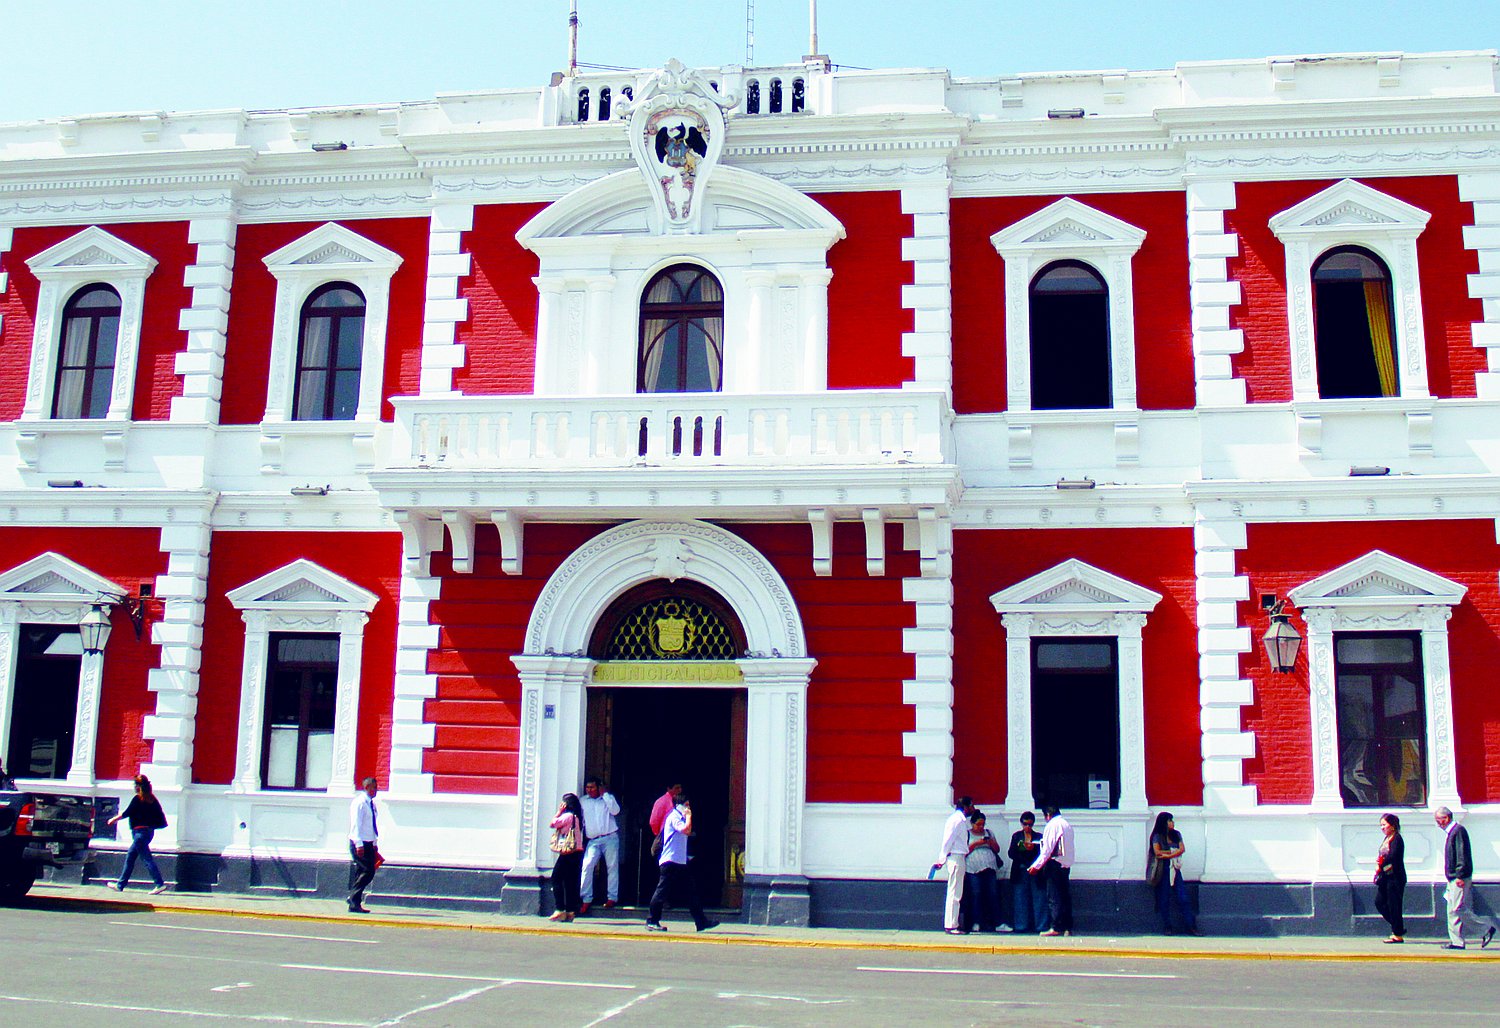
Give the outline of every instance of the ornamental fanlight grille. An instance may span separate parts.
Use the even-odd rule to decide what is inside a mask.
[[[688,660],[692,661],[733,660],[741,656],[731,626],[708,605],[687,597],[660,597],[641,604],[620,617],[608,639],[603,657],[607,661],[646,660]]]

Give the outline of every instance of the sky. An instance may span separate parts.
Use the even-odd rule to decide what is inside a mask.
[[[227,108],[268,109],[421,100],[445,93],[543,85],[566,64],[568,0],[356,0],[0,0],[0,123],[124,111],[179,111]],[[993,77],[1033,71],[1170,68],[1177,62],[1340,52],[1466,50],[1500,48],[1500,0],[1252,0],[1232,4],[1211,0],[819,0],[820,49],[837,64],[852,67],[945,67],[958,77]],[[745,63],[747,0],[581,0],[581,63],[656,68],[673,56],[698,67]],[[795,63],[807,50],[808,0],[756,0],[755,64]]]

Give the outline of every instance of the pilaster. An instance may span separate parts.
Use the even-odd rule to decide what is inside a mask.
[[[1200,685],[1200,725],[1202,732],[1202,776],[1205,808],[1213,810],[1243,810],[1253,808],[1257,801],[1255,787],[1243,784],[1243,760],[1254,755],[1255,736],[1242,730],[1241,709],[1253,701],[1252,684],[1241,676],[1240,655],[1251,649],[1250,629],[1239,626],[1239,602],[1249,598],[1249,578],[1236,574],[1236,551],[1246,548],[1246,527],[1241,521],[1211,520],[1200,517],[1194,529]]]
[[[151,624],[151,641],[159,647],[159,666],[149,672],[148,687],[156,696],[155,712],[144,720],[143,737],[152,743],[152,761],[141,769],[157,786],[168,789],[185,787],[191,783],[204,615],[212,529],[205,523],[173,523],[162,528],[160,548],[167,556],[167,571],[156,579],[155,596],[161,601],[160,618]]]
[[[453,394],[453,370],[464,365],[466,359],[465,348],[456,341],[456,325],[468,319],[468,302],[459,297],[459,280],[471,273],[471,256],[462,249],[462,233],[473,230],[473,204],[452,203],[435,205],[431,216],[424,311],[420,392],[424,397]]]
[[[1468,276],[1468,295],[1482,302],[1483,320],[1471,326],[1473,346],[1486,350],[1487,370],[1476,373],[1476,395],[1482,399],[1500,399],[1500,172],[1458,174],[1460,198],[1473,204],[1474,224],[1463,229],[1465,247],[1476,252],[1479,272]]]
[[[903,632],[903,650],[914,658],[914,676],[903,682],[903,702],[914,709],[914,729],[903,734],[903,754],[914,759],[916,765],[914,781],[902,785],[902,804],[938,808],[949,805],[953,794],[953,592],[951,572],[940,577],[916,577],[903,579],[903,600],[914,607],[915,625]]]
[[[940,180],[904,187],[901,191],[901,210],[913,218],[913,235],[902,240],[902,260],[912,262],[913,282],[902,289],[902,306],[913,312],[913,331],[902,334],[902,354],[915,360],[914,378],[908,385],[919,388],[941,388],[952,394],[952,327],[950,213],[949,179],[946,174]]]
[[[176,358],[174,371],[183,381],[182,394],[171,400],[170,420],[174,422],[217,423],[219,418],[230,293],[234,263],[237,224],[231,217],[194,219],[189,224],[189,242],[196,246],[196,261],[184,271],[184,284],[192,289],[191,305],[179,315],[179,328],[187,333],[186,347]]]
[[[436,645],[439,628],[430,622],[430,605],[440,596],[442,579],[431,574],[425,560],[403,560],[400,586],[396,643],[397,650],[391,725],[390,776],[388,791],[393,794],[431,794],[433,790],[432,775],[423,771],[424,754],[435,743],[435,726],[426,722],[426,701],[436,696],[438,678],[428,672],[428,654]]]
[[[1244,380],[1233,377],[1231,356],[1244,350],[1243,331],[1231,327],[1230,308],[1241,303],[1241,286],[1229,278],[1228,259],[1239,254],[1238,234],[1226,230],[1224,214],[1236,206],[1235,183],[1228,181],[1196,181],[1187,186],[1191,313],[1197,398],[1199,406],[1244,406],[1247,398]]]

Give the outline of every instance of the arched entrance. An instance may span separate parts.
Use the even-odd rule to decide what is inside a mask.
[[[800,616],[783,578],[759,552],[729,531],[700,521],[631,522],[606,531],[573,553],[553,574],[536,603],[528,627],[525,653],[512,658],[522,683],[519,818],[514,864],[507,874],[503,908],[517,912],[535,910],[541,877],[552,863],[547,826],[561,793],[581,788],[588,740],[587,696],[601,662],[589,655],[596,628],[621,597],[648,582],[697,583],[731,612],[743,631],[744,656],[734,661],[745,692],[745,899],[746,918],[762,923],[807,923],[807,886],[802,874],[802,824],[806,761],[806,687],[816,661],[808,658]]]
[[[681,784],[692,799],[695,828],[690,844],[691,866],[701,900],[708,906],[737,909],[741,904],[745,824],[746,689],[737,661],[747,655],[743,629],[732,609],[715,592],[694,581],[656,579],[632,588],[617,598],[596,624],[588,653],[596,662],[587,692],[586,773],[600,776],[621,803],[621,901],[625,906],[643,904],[656,880],[655,862],[651,857],[650,809],[668,785]]]

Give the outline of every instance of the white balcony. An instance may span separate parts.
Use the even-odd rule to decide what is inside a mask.
[[[753,394],[693,393],[584,397],[495,396],[396,399],[396,433],[388,467],[479,470],[569,470],[637,467],[744,468],[952,464],[951,411],[943,392],[909,390],[862,390],[803,394]]]

